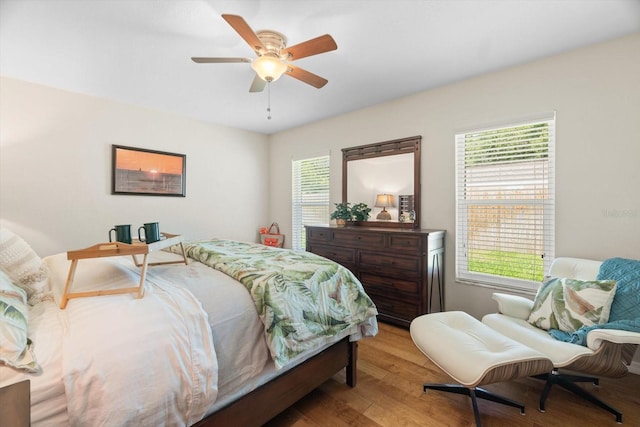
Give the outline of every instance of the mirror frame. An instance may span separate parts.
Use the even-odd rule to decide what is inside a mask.
[[[402,154],[413,153],[414,157],[414,195],[415,221],[412,223],[373,221],[358,221],[353,223],[357,225],[374,226],[392,228],[412,228],[416,229],[420,228],[420,223],[421,191],[420,180],[421,172],[420,168],[421,156],[421,135],[411,137],[346,148],[342,149],[343,156],[342,177],[342,199],[343,203],[347,203],[348,162],[350,161]]]

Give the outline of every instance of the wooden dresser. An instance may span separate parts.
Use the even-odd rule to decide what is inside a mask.
[[[444,230],[420,230],[355,226],[338,227],[322,226],[306,226],[306,250],[333,260],[349,268],[362,283],[366,291],[377,306],[380,320],[407,327],[415,317],[433,311],[443,311],[444,303]]]

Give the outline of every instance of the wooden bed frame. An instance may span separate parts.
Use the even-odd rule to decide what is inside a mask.
[[[244,427],[255,426],[261,426],[326,381],[342,369],[346,367],[346,383],[351,387],[355,387],[357,374],[357,342],[349,342],[348,336],[320,353],[256,389],[217,411],[195,424],[194,427],[212,427],[217,426],[240,425]]]

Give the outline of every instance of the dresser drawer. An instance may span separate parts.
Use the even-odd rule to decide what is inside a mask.
[[[308,244],[309,252],[311,252],[329,259],[346,266],[349,268],[351,266],[355,263],[355,249],[343,248],[331,246],[326,246],[318,244]]]
[[[423,249],[423,243],[424,239],[419,236],[411,235],[395,234],[389,235],[389,248],[393,250],[405,250],[414,251],[419,254]]]
[[[371,233],[363,233],[334,230],[333,241],[334,243],[348,246],[352,246],[360,248],[383,248],[385,237],[383,234]]]
[[[331,236],[331,230],[327,228],[307,228],[307,240],[313,242],[326,242],[330,240]]]
[[[395,295],[400,298],[404,296],[414,296],[418,295],[419,285],[418,281],[411,281],[375,275],[362,272],[360,279],[368,291],[370,289],[379,293],[386,293],[390,295]]]
[[[386,295],[377,293],[378,292],[366,290],[378,310],[379,314],[384,315],[388,315],[392,317],[402,319],[410,322],[413,319],[420,315],[418,305],[414,303],[410,303],[403,301],[390,298]]]
[[[385,272],[389,271],[389,275],[397,275],[408,274],[415,276],[420,274],[421,258],[417,257],[403,256],[398,256],[360,251],[358,260],[361,270],[368,270],[372,271]]]
[[[391,229],[386,226],[362,226],[358,225],[342,227],[316,226],[309,225],[306,229],[306,250],[334,261],[349,269],[361,282],[366,292],[372,299],[378,308],[379,313],[378,320],[408,328],[415,317],[427,313],[429,292],[433,287],[439,286],[434,295],[443,295],[443,274],[444,238],[445,232],[441,230],[405,230]]]

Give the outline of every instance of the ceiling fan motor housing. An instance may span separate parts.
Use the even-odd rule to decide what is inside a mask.
[[[266,53],[274,53],[280,57],[280,51],[285,48],[287,42],[286,37],[282,34],[274,31],[268,30],[262,30],[256,32],[256,34],[266,49],[266,52],[262,52],[263,56]],[[256,50],[260,50],[262,51],[261,47],[256,47]]]

